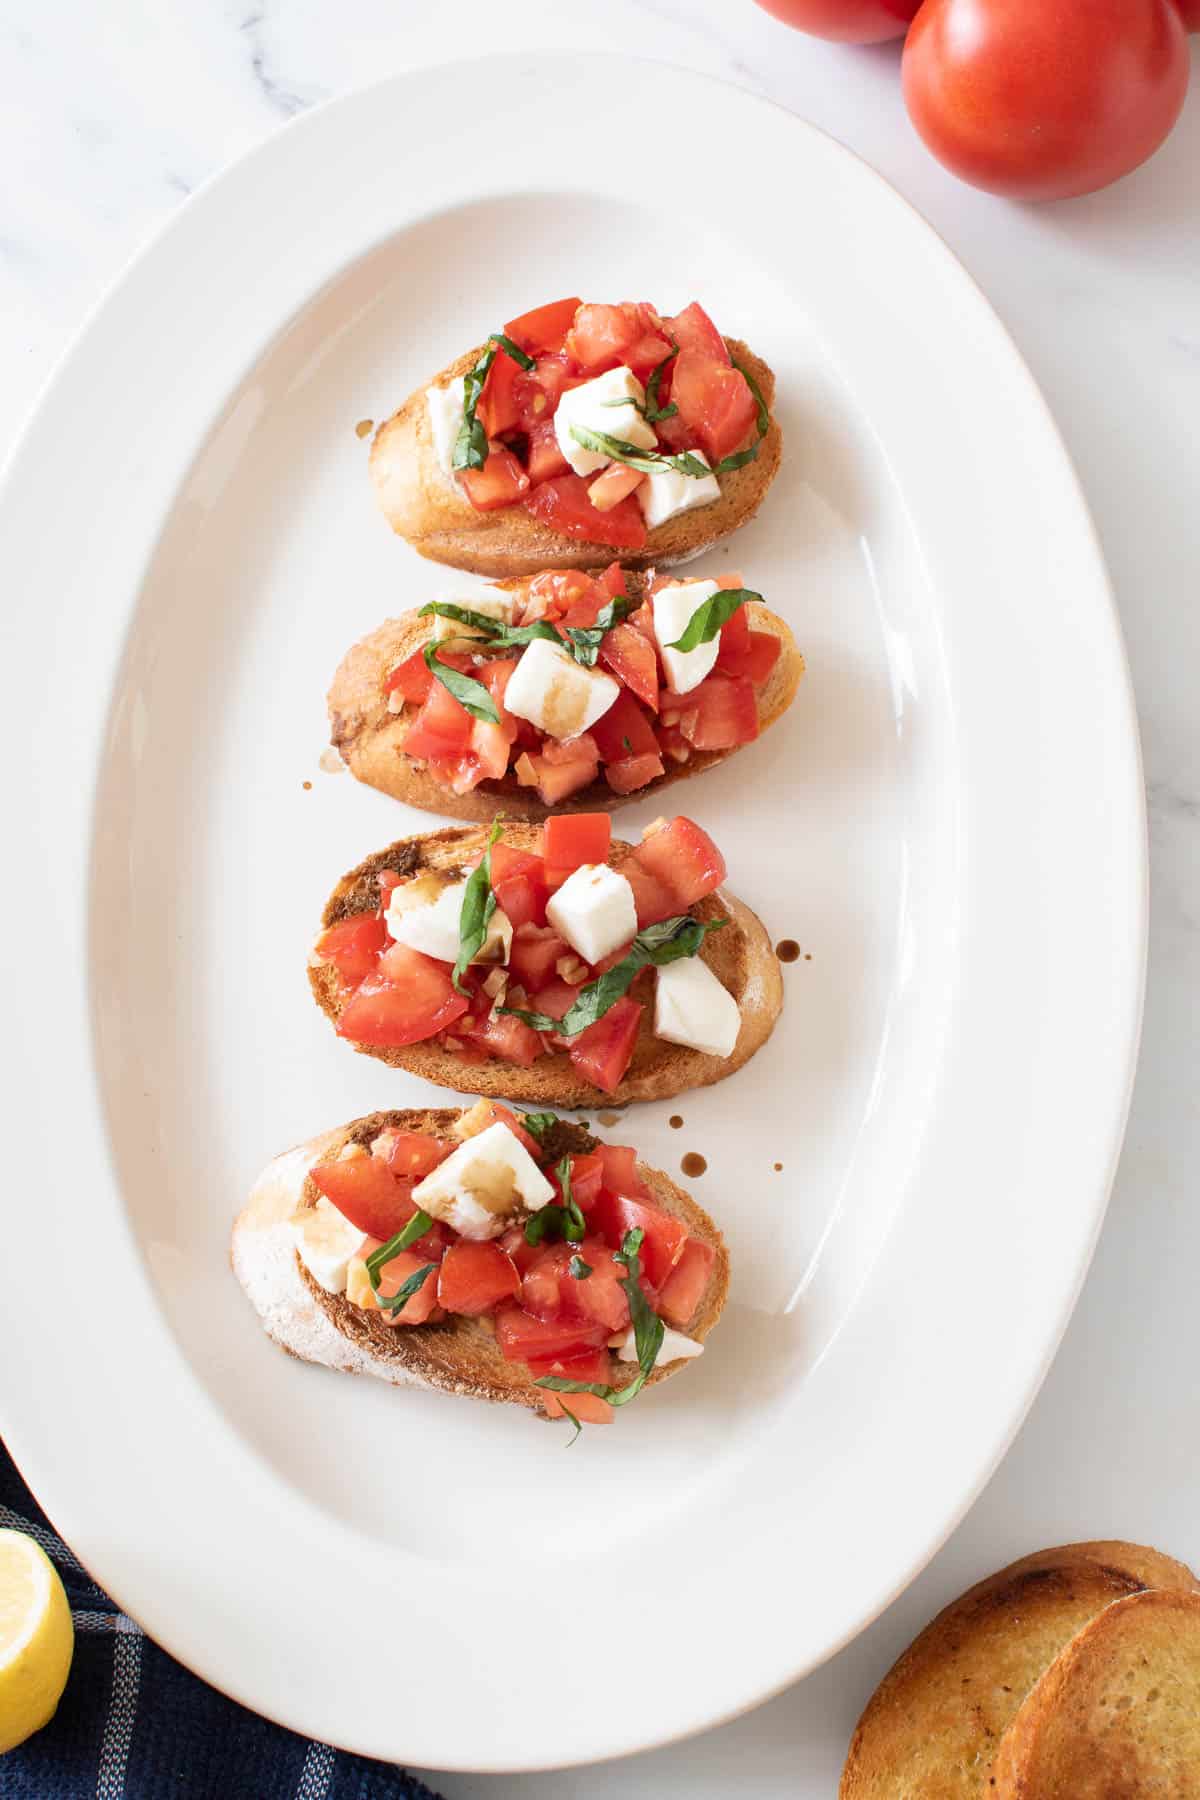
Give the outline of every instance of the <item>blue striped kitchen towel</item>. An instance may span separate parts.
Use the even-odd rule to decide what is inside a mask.
[[[44,1547],[63,1580],[73,1613],[77,1643],[69,1680],[53,1720],[25,1744],[0,1757],[0,1800],[217,1800],[437,1800],[423,1783],[398,1769],[304,1739],[253,1714],[215,1691],[168,1656],[91,1581],[82,1565],[55,1534],[0,1443],[0,1525],[26,1531]]]

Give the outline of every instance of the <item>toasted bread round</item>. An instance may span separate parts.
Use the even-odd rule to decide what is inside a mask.
[[[338,668],[327,697],[332,741],[353,774],[361,781],[415,807],[459,819],[489,821],[499,812],[517,819],[542,820],[552,811],[567,812],[613,810],[626,803],[644,801],[674,782],[694,776],[735,754],[735,750],[693,752],[686,764],[668,761],[664,774],[630,795],[617,794],[602,777],[552,809],[545,806],[534,789],[521,786],[511,771],[501,780],[485,780],[471,792],[456,796],[421,764],[405,756],[404,745],[414,714],[411,708],[402,715],[389,711],[383,689],[388,672],[432,638],[434,622],[411,611],[383,624],[349,651]],[[794,697],[805,665],[787,624],[763,605],[747,603],[748,619],[754,630],[778,636],[783,648],[770,677],[757,694],[760,730],[765,730],[786,712]],[[527,576],[497,584],[507,588],[525,587]]]
[[[993,1796],[998,1800],[1137,1800],[1151,1795],[1163,1800],[1197,1800],[1200,1795],[1200,1594],[1159,1588],[1123,1598],[1101,1612],[1072,1639],[1029,1694],[1006,1733],[995,1762]]]
[[[852,1739],[839,1791],[843,1800],[955,1800],[991,1795],[992,1762],[1002,1736],[1033,1685],[1074,1634],[1111,1603],[1150,1587],[1192,1590],[1196,1582],[1189,1569],[1151,1549],[1117,1541],[1098,1541],[1047,1549],[1021,1559],[976,1585],[940,1613],[899,1658],[868,1703]]]
[[[451,1135],[462,1113],[458,1108],[377,1112],[313,1139],[275,1159],[260,1176],[233,1228],[231,1255],[233,1269],[271,1337],[293,1356],[349,1372],[369,1374],[398,1385],[417,1385],[542,1411],[545,1393],[534,1385],[527,1368],[502,1357],[489,1319],[460,1317],[418,1327],[385,1325],[381,1317],[319,1287],[297,1255],[288,1221],[299,1207],[316,1204],[317,1190],[309,1175],[315,1163],[336,1158],[348,1143],[368,1145],[385,1128]],[[666,1175],[639,1162],[637,1170],[657,1206],[683,1221],[689,1232],[714,1247],[716,1257],[707,1286],[685,1331],[702,1342],[719,1319],[728,1290],[729,1262],[721,1233],[707,1213]],[[581,1126],[561,1120],[549,1145],[553,1154],[589,1150],[597,1142]],[[654,1368],[646,1385],[665,1380],[686,1365],[682,1358]],[[634,1366],[614,1363],[614,1386],[624,1386],[635,1377]]]
[[[484,1096],[569,1109],[620,1107],[632,1101],[660,1100],[719,1081],[738,1070],[766,1041],[782,1008],[783,986],[779,963],[764,925],[746,905],[722,888],[690,909],[701,922],[724,917],[726,928],[707,933],[699,954],[738,1003],[743,1018],[732,1056],[723,1058],[665,1042],[652,1034],[654,970],[642,970],[629,989],[631,998],[648,1002],[628,1072],[614,1093],[606,1093],[580,1076],[564,1052],[543,1056],[527,1069],[499,1060],[467,1065],[435,1041],[387,1047],[352,1044],[354,1049],[458,1092],[468,1087]],[[398,841],[361,863],[340,880],[322,914],[322,930],[358,913],[374,911],[379,904],[378,874],[391,869],[407,878],[427,869],[455,874],[480,860],[489,836],[482,826],[460,826]],[[309,962],[309,978],[317,1003],[336,1026],[342,1009],[344,993],[331,965]],[[517,848],[538,848],[540,829],[521,821],[505,824],[505,841]],[[632,853],[632,846],[614,838],[609,861],[617,869]]]
[[[549,528],[519,505],[479,513],[443,472],[434,453],[425,394],[428,386],[442,385],[473,368],[485,346],[469,350],[417,389],[375,433],[369,466],[379,503],[392,528],[426,558],[485,576],[529,575],[553,567],[600,568],[617,558],[635,569],[687,561],[728,536],[755,515],[779,467],[783,437],[774,416],[752,462],[718,477],[722,497],[710,505],[680,514],[648,533],[645,547],[636,551],[576,539]],[[725,339],[731,357],[753,376],[769,409],[774,401],[774,373],[738,339]]]

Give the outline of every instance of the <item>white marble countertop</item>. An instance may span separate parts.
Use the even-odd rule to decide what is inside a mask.
[[[959,185],[924,153],[902,111],[895,49],[841,50],[791,33],[743,0],[516,0],[504,9],[474,0],[435,10],[412,0],[364,0],[336,9],[315,0],[178,0],[160,9],[138,0],[55,0],[37,9],[10,2],[0,14],[0,161],[0,381],[15,426],[69,337],[132,252],[200,182],[300,108],[399,68],[517,44],[619,48],[695,67],[745,85],[819,124],[872,162],[931,220],[991,297],[1040,381],[1081,471],[1115,580],[1140,706],[1151,812],[1153,920],[1145,1037],[1128,1138],[1103,1240],[1061,1353],[1015,1445],[979,1502],[928,1570],[872,1629],[816,1674],[734,1725],[632,1762],[543,1777],[429,1777],[450,1800],[647,1795],[712,1800],[736,1790],[748,1800],[829,1800],[851,1729],[870,1688],[916,1628],[967,1583],[1023,1551],[1076,1537],[1122,1536],[1151,1542],[1200,1565],[1200,1439],[1195,1418],[1195,1371],[1200,1362],[1200,1210],[1195,1201],[1200,1132],[1197,1014],[1200,1004],[1200,513],[1196,490],[1200,371],[1200,96],[1197,83],[1174,135],[1153,163],[1106,193],[1040,210],[1010,205]]]

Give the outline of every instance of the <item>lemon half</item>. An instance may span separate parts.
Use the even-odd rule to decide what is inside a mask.
[[[51,1720],[66,1683],[74,1649],[73,1623],[63,1584],[49,1559],[32,1538],[18,1531],[0,1528],[0,1755],[14,1748]]]

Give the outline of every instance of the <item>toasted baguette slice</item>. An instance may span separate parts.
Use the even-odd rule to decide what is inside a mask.
[[[1191,1570],[1151,1549],[1114,1540],[1062,1546],[1027,1556],[977,1584],[941,1612],[902,1655],[869,1701],[852,1739],[839,1790],[841,1800],[898,1800],[899,1796],[921,1796],[921,1800],[957,1800],[996,1794],[989,1780],[998,1743],[1031,1688],[1074,1634],[1111,1603],[1150,1587],[1189,1591],[1196,1586]]]
[[[580,1077],[565,1053],[542,1056],[528,1069],[498,1060],[468,1065],[434,1041],[396,1047],[352,1046],[362,1052],[442,1086],[462,1091],[468,1088],[488,1097],[569,1109],[622,1106],[632,1101],[661,1100],[723,1079],[741,1067],[768,1038],[782,1007],[783,987],[778,961],[764,925],[747,906],[722,888],[690,909],[701,922],[723,917],[730,922],[724,929],[707,933],[700,954],[742,1009],[741,1030],[732,1055],[727,1060],[659,1040],[652,1035],[653,970],[639,973],[629,991],[633,998],[649,1002],[629,1069],[615,1093],[607,1094]],[[465,826],[400,840],[365,860],[341,879],[322,913],[322,930],[357,913],[374,911],[379,903],[378,873],[386,868],[409,878],[426,869],[456,874],[480,859],[489,834],[482,826]],[[336,973],[329,965],[310,962],[309,977],[317,1003],[336,1026],[341,1011],[342,994]],[[517,848],[534,849],[540,841],[539,828],[520,822],[505,825],[505,841]],[[632,854],[632,846],[614,838],[609,861],[617,868]]]
[[[550,810],[532,788],[521,786],[511,770],[502,781],[486,780],[471,792],[457,795],[403,753],[414,712],[399,714],[389,711],[383,689],[389,671],[433,637],[434,620],[410,611],[385,623],[349,651],[338,668],[328,695],[331,740],[354,775],[361,781],[415,807],[459,819],[490,821],[498,811],[517,819],[543,820],[551,810],[566,812],[613,810],[623,804],[647,800],[675,781],[696,775],[736,754],[734,750],[694,752],[684,765],[668,761],[664,774],[632,794],[620,795],[601,778]],[[795,696],[805,666],[787,623],[764,606],[751,602],[745,607],[752,629],[779,637],[783,648],[774,669],[758,694],[759,728],[764,731],[785,713]],[[495,584],[513,590],[527,587],[528,576]],[[641,598],[641,577],[628,576],[629,590]]]
[[[1028,1696],[1005,1735],[996,1759],[993,1795],[998,1800],[1130,1800],[1159,1795],[1164,1800],[1197,1800],[1200,1795],[1200,1594],[1158,1589],[1125,1597],[1103,1611],[1072,1639]]]
[[[398,1385],[418,1386],[543,1411],[545,1392],[534,1385],[526,1365],[503,1358],[488,1318],[451,1317],[438,1324],[393,1327],[315,1282],[297,1254],[288,1221],[298,1208],[315,1205],[318,1195],[308,1173],[316,1162],[335,1159],[350,1142],[368,1146],[384,1128],[451,1136],[462,1113],[457,1109],[380,1111],[318,1136],[274,1159],[259,1178],[232,1230],[231,1266],[271,1337],[297,1358],[352,1373],[367,1374]],[[723,1239],[713,1220],[666,1175],[639,1162],[637,1170],[657,1206],[676,1217],[717,1252],[710,1279],[686,1331],[693,1338],[704,1341],[720,1316],[728,1290],[729,1262]],[[580,1126],[561,1120],[548,1147],[556,1155],[590,1150],[597,1142]],[[654,1368],[646,1385],[662,1381],[685,1366],[683,1358]],[[637,1370],[614,1360],[614,1386],[626,1386]]]
[[[679,514],[648,533],[645,547],[637,551],[579,540],[548,528],[519,505],[479,513],[438,465],[430,430],[425,390],[465,374],[479,360],[485,346],[477,346],[422,384],[376,432],[370,455],[371,474],[379,504],[393,529],[426,558],[485,576],[529,575],[552,567],[601,568],[617,558],[632,568],[672,565],[697,556],[732,533],[755,515],[779,467],[783,437],[774,416],[752,462],[718,477],[722,497],[710,505]],[[753,376],[769,409],[774,404],[774,373],[738,339],[725,339],[731,357]]]

